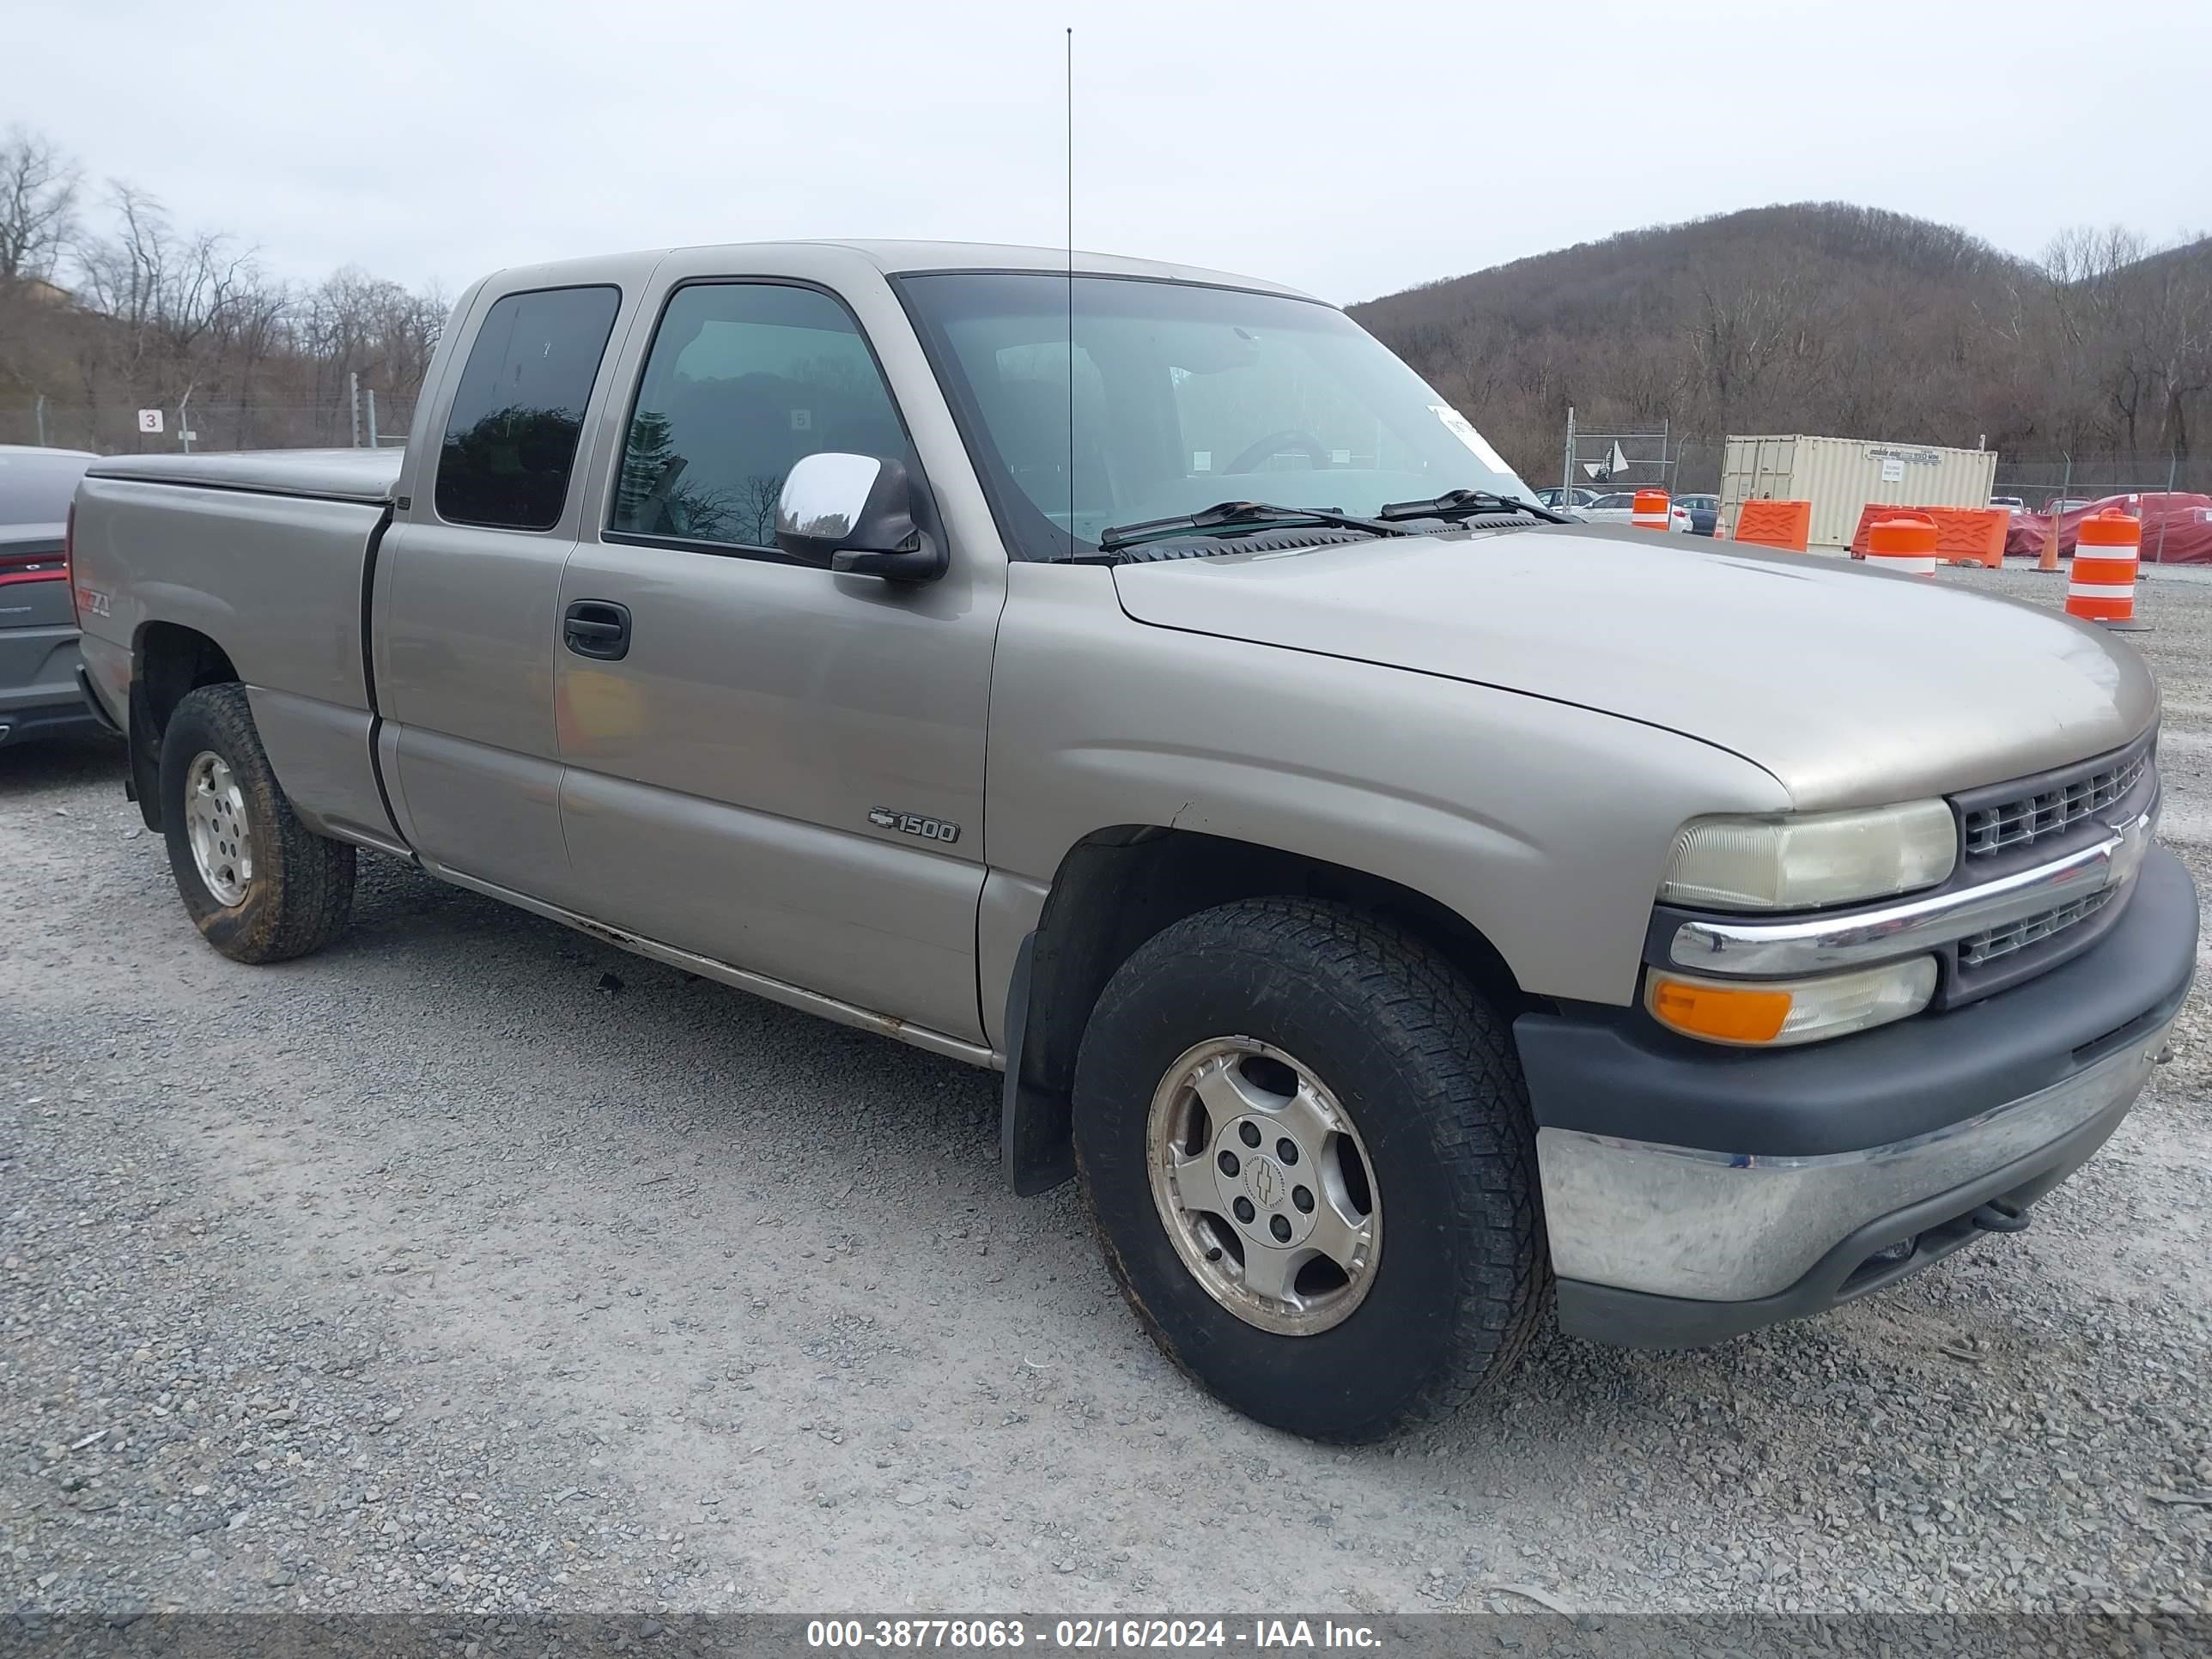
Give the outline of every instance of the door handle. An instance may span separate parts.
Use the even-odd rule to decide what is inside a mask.
[[[576,654],[599,660],[620,660],[627,655],[630,633],[630,614],[627,607],[617,603],[581,599],[568,605],[563,614],[563,641],[568,648]]]

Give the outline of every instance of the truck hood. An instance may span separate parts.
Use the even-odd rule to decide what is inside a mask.
[[[1113,573],[1123,610],[1138,623],[1413,670],[1583,706],[1666,728],[1730,750],[1771,772],[1803,809],[1874,804],[1999,782],[2121,746],[2155,719],[2159,693],[2146,664],[2127,643],[2049,611],[1835,559],[1586,525],[1435,536],[1125,565]]]

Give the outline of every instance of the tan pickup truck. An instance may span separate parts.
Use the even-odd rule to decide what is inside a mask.
[[[2057,616],[1829,561],[1558,520],[1457,410],[1334,308],[1265,283],[1151,263],[1002,247],[811,243],[669,250],[502,271],[467,292],[441,342],[405,450],[108,460],[93,467],[74,507],[70,575],[94,702],[129,734],[134,792],[209,942],[247,963],[311,952],[343,927],[360,848],[754,993],[1003,1073],[1005,1164],[1024,1192],[1079,1176],[1127,1299],[1175,1362],[1242,1411],[1311,1437],[1376,1438],[1495,1385],[1553,1301],[1571,1334],[1651,1346],[1706,1342],[1871,1291],[1984,1234],[2008,1232],[2112,1131],[2157,1058],[2195,965],[2197,901],[2179,862],[2155,843],[2157,689],[2130,646]]]

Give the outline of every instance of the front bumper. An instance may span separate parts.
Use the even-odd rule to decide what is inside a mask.
[[[2037,979],[1970,1006],[1834,1042],[1784,1052],[1711,1051],[1646,1028],[1619,1011],[1523,1016],[1515,1025],[1537,1116],[1540,1170],[1563,1326],[1572,1334],[1637,1346],[1687,1346],[1824,1310],[1917,1270],[2016,1214],[2084,1163],[2125,1115],[2160,1054],[2194,971],[2198,915],[2193,884],[2176,858],[2154,845],[2123,916],[2090,951]]]

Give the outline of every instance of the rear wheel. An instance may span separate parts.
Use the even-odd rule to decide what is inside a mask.
[[[1538,1208],[1532,1121],[1506,1023],[1440,955],[1392,925],[1344,906],[1272,898],[1224,906],[1176,923],[1133,954],[1103,994],[1078,1056],[1074,1132],[1084,1189],[1122,1291],[1164,1352],[1212,1393],[1260,1421],[1319,1439],[1364,1442],[1449,1412],[1515,1360],[1536,1324],[1548,1278]]]
[[[171,714],[161,741],[162,823],[172,868],[185,908],[210,944],[234,960],[257,964],[283,961],[321,949],[342,933],[349,911],[356,868],[354,848],[313,834],[301,823],[280,789],[258,739],[243,687],[229,684],[199,688],[183,697]]]

